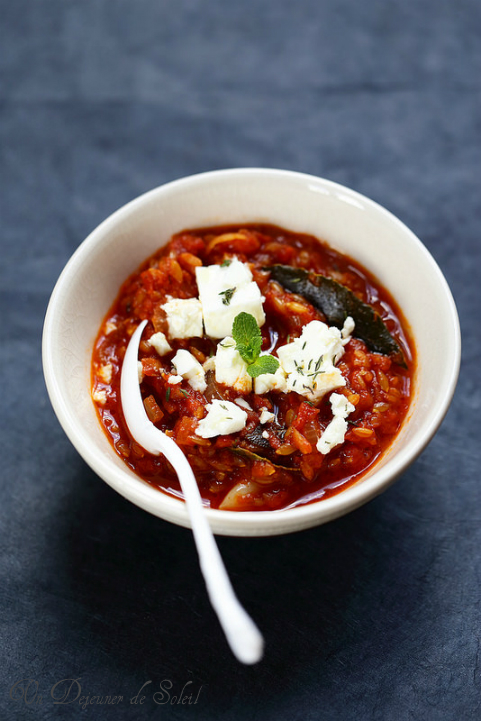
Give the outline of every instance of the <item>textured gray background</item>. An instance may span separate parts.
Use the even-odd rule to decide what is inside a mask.
[[[480,653],[481,501],[479,433],[480,399],[481,6],[478,0],[424,0],[401,2],[322,0],[222,2],[218,0],[0,0],[0,167],[2,456],[0,594],[2,659],[0,703],[1,719],[134,718],[289,720],[414,719],[446,721],[480,718]],[[40,354],[41,329],[48,298],[61,269],[84,237],[111,212],[143,191],[184,175],[211,169],[240,166],[280,167],[313,173],[344,183],[384,204],[418,234],[436,258],[453,289],[463,329],[463,361],[457,393],[444,424],[425,453],[390,491],[351,515],[329,525],[289,537],[218,540],[238,593],[267,636],[266,660],[255,668],[240,667],[230,655],[206,597],[189,532],[155,519],[121,499],[87,468],[63,433],[51,409],[43,383]],[[48,691],[58,680],[80,677],[83,695],[124,695],[119,706],[81,708],[78,703],[54,705]],[[152,696],[164,679],[172,681],[174,694],[186,683],[200,695],[196,705],[157,706]],[[36,705],[8,696],[12,684],[25,677],[37,680],[44,703]],[[144,705],[136,708],[127,703],[148,680]]]

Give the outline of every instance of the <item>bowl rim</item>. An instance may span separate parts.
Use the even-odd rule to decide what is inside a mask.
[[[183,177],[158,186],[140,195],[119,208],[98,225],[80,244],[67,262],[56,283],[50,298],[45,318],[42,339],[42,360],[47,391],[58,419],[72,444],[91,468],[112,487],[129,500],[152,514],[182,526],[191,527],[184,501],[164,493],[148,485],[126,467],[124,473],[88,443],[88,434],[79,424],[62,395],[54,370],[55,347],[53,342],[55,325],[61,311],[58,301],[65,292],[69,282],[100,238],[130,215],[159,195],[205,183],[212,179],[254,176],[281,179],[307,184],[320,184],[334,193],[341,193],[375,211],[406,234],[424,257],[443,292],[449,311],[445,318],[452,340],[449,375],[443,394],[438,400],[436,412],[416,433],[402,453],[396,454],[370,476],[329,498],[285,509],[265,511],[237,512],[206,508],[206,516],[216,534],[236,536],[264,536],[294,532],[330,521],[364,504],[386,489],[418,457],[437,431],[451,403],[459,373],[461,354],[461,336],[458,314],[449,285],[434,258],[418,237],[396,216],[375,201],[339,183],[314,175],[288,170],[246,167],[214,170]]]

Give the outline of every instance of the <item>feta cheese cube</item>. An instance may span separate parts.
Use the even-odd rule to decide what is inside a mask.
[[[165,334],[161,332],[158,332],[153,334],[147,342],[147,344],[151,346],[155,349],[159,356],[163,356],[172,350],[172,349],[166,338]]]
[[[236,344],[233,338],[228,336],[222,342],[217,345],[217,350],[215,358],[215,375],[216,381],[229,386],[241,393],[249,393],[252,389],[252,379],[247,370],[248,365],[242,358],[236,348]]]
[[[196,337],[200,337],[203,335],[202,312],[202,307],[200,302],[197,298],[181,299],[171,298],[161,307],[166,313],[170,338],[177,339]]]
[[[211,356],[204,362],[203,367],[204,371],[206,372],[215,370],[215,356]]]
[[[203,367],[195,357],[187,350],[179,349],[172,360],[172,363],[178,375],[187,380],[190,386],[195,390],[202,392],[204,392],[207,386],[205,379],[205,373]]]
[[[173,374],[168,376],[167,382],[171,385],[176,385],[182,382],[183,379],[181,375],[177,375]]]
[[[270,422],[272,422],[275,418],[275,414],[264,409],[263,409],[260,415],[260,423],[263,424]]]
[[[344,322],[343,327],[341,331],[341,335],[343,339],[343,346],[350,340],[350,337],[355,327],[355,323],[352,317],[348,316]]]
[[[242,408],[246,409],[247,410],[252,411],[252,408],[246,400],[242,398],[236,398],[234,402]]]
[[[206,266],[211,269],[218,269],[214,271],[221,280],[227,287],[231,287],[233,285],[244,285],[252,281],[253,277],[248,264],[240,261],[234,257],[230,262],[225,265],[220,265]]]
[[[228,266],[217,265],[197,267],[195,271],[204,320],[206,334],[214,338],[223,338],[232,334],[232,325],[235,317],[242,311],[249,313],[254,316],[260,327],[265,321],[265,314],[262,306],[263,300],[258,286],[252,279],[252,274],[247,264],[241,262],[234,258]]]
[[[254,379],[254,388],[256,394],[263,394],[272,390],[276,390],[282,392],[287,392],[286,374],[281,365],[274,374],[262,374]]]
[[[288,391],[294,391],[316,402],[333,389],[344,386],[346,382],[340,371],[335,366],[344,353],[344,345],[340,330],[334,327],[330,327],[320,321],[312,321],[303,328],[301,336],[290,343],[278,348],[277,354],[282,367],[287,375],[286,386]]]
[[[247,418],[247,413],[232,402],[216,400],[206,406],[208,412],[206,417],[200,420],[195,432],[198,435],[203,438],[211,438],[220,435],[225,435],[237,432],[241,430],[245,427]]]
[[[344,441],[345,435],[348,425],[346,419],[349,414],[356,409],[342,394],[332,393],[330,399],[331,407],[333,414],[333,419],[328,425],[320,437],[316,445],[317,450],[325,456],[330,450]]]

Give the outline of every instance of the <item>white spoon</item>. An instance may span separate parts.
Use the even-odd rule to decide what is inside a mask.
[[[142,321],[133,334],[126,351],[121,374],[121,399],[124,416],[131,435],[148,452],[155,455],[163,453],[176,470],[184,496],[199,557],[200,565],[206,584],[211,603],[218,617],[232,651],[238,660],[246,664],[254,664],[263,657],[263,638],[255,624],[240,604],[233,590],[213,535],[205,515],[201,497],[195,477],[185,455],[177,444],[151,423],[146,414],[143,404],[138,377],[138,351],[141,335],[147,321]]]

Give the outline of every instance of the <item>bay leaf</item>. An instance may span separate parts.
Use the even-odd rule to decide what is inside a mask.
[[[264,269],[271,271],[271,278],[279,283],[287,290],[302,296],[323,313],[328,323],[341,329],[348,315],[352,317],[355,323],[354,336],[364,341],[370,350],[388,356],[403,367],[407,367],[402,349],[393,337],[379,314],[369,305],[360,300],[351,290],[334,280],[326,276],[309,272],[303,269],[284,265],[274,265]]]

